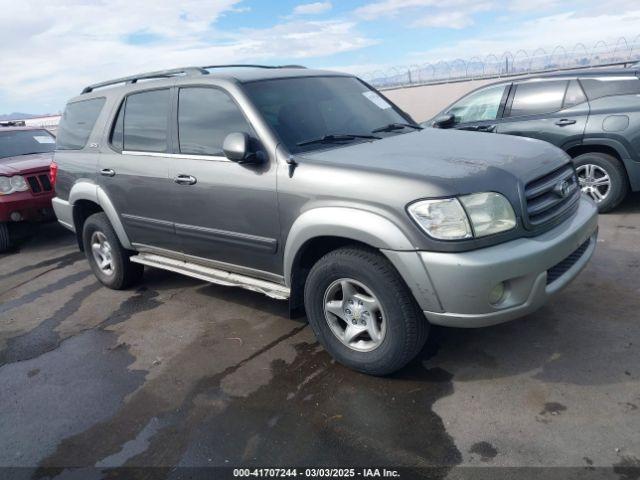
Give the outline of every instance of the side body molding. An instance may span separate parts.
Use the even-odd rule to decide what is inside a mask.
[[[335,236],[347,238],[365,243],[379,249],[407,251],[415,250],[415,248],[400,229],[388,219],[374,213],[349,207],[318,207],[302,213],[293,224],[288,234],[284,254],[284,276],[286,285],[290,287],[292,268],[297,254],[305,243],[313,238],[327,236]]]
[[[86,200],[91,201],[97,204],[103,209],[115,231],[123,247],[129,249],[133,249],[118,214],[109,198],[102,188],[91,181],[77,181],[69,193],[69,203],[73,208],[78,200]]]

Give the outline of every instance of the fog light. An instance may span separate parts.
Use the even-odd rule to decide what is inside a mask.
[[[17,212],[13,212],[10,214],[10,218],[11,220],[16,222],[21,221],[23,217],[22,217],[21,213],[16,211]]]
[[[499,304],[504,298],[506,289],[504,282],[501,282],[493,288],[489,294],[489,300],[490,304],[495,305]]]

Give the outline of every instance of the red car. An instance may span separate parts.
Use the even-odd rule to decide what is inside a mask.
[[[54,193],[50,176],[50,167],[55,147],[55,137],[45,129],[30,127],[10,127],[0,127],[0,252],[10,248],[9,223],[20,222],[40,221],[54,218],[51,202]]]

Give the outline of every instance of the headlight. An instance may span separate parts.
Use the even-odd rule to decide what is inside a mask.
[[[0,176],[0,195],[7,195],[16,192],[21,191],[25,191],[29,189],[28,185],[23,177],[19,175],[14,175],[16,176],[8,177]]]
[[[511,205],[505,197],[495,192],[484,192],[460,197],[460,200],[464,206],[472,224],[475,237],[482,237],[513,229],[516,225],[516,221],[515,214]]]
[[[13,188],[9,177],[0,176],[0,194],[8,194],[12,192]]]
[[[508,200],[503,196],[494,192],[487,192],[468,195],[457,198],[426,200],[420,201],[409,205],[408,210],[411,216],[427,234],[436,239],[445,240],[457,240],[481,237],[513,229],[516,224],[515,214]]]
[[[16,175],[9,178],[14,191],[25,191],[29,189],[28,185],[23,177],[19,175]]]
[[[454,198],[448,199],[426,200],[411,204],[408,208],[409,213],[427,234],[434,238],[444,240],[453,240],[469,238],[473,236],[467,215],[458,200]]]

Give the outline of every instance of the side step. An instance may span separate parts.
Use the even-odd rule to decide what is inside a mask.
[[[183,261],[177,260],[154,254],[144,253],[140,253],[129,258],[133,262],[175,272],[216,284],[227,286],[236,286],[262,293],[272,298],[283,300],[287,300],[290,295],[290,289],[283,285],[247,276]]]

